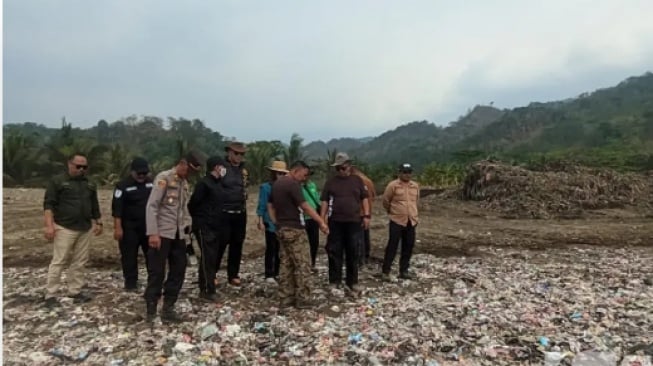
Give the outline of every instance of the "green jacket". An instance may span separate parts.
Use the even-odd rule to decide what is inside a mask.
[[[319,216],[320,204],[320,196],[316,184],[312,181],[308,181],[302,185],[302,191],[304,198],[311,207],[316,210]],[[305,219],[311,219],[309,215],[304,214]]]
[[[97,187],[85,177],[72,177],[66,173],[53,178],[49,183],[46,190],[44,200],[44,210],[51,210],[53,213],[54,222],[59,225],[67,229],[78,231],[87,231],[91,229],[92,225],[91,220],[100,218],[100,212],[97,193]]]

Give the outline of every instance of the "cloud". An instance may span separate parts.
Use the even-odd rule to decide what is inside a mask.
[[[308,139],[375,135],[409,121],[426,119],[442,124],[454,119],[472,105],[493,101],[505,108],[543,99],[564,98],[613,83],[648,70],[653,60],[653,26],[646,16],[653,12],[651,1],[632,1],[626,6],[614,1],[551,1],[537,4],[510,0],[456,3],[424,1],[329,1],[221,2],[125,1],[98,2],[41,0],[5,2],[4,122],[34,121],[56,126],[63,114],[76,125],[87,127],[102,119],[112,121],[131,114],[199,118],[221,133],[245,139],[287,139],[294,131]]]

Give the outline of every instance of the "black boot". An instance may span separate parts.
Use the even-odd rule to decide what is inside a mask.
[[[165,300],[162,308],[161,317],[162,321],[175,322],[179,322],[183,319],[178,315],[174,309],[174,303],[172,302],[165,302]]]
[[[157,310],[157,303],[155,302],[149,302],[147,303],[146,304],[146,321],[149,322],[153,322],[156,316]]]

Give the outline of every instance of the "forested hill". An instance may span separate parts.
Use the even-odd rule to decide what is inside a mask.
[[[572,159],[587,165],[607,166],[623,170],[653,170],[653,74],[649,72],[641,76],[629,78],[615,86],[590,92],[562,101],[542,103],[536,102],[524,107],[500,110],[491,106],[476,106],[458,120],[444,127],[425,121],[408,123],[373,138],[357,139],[343,137],[326,142],[315,142],[304,145],[300,136],[294,134],[289,142],[273,141],[258,141],[250,143],[247,161],[254,183],[266,178],[265,167],[273,157],[289,161],[300,158],[307,159],[325,170],[336,151],[347,151],[370,170],[390,174],[390,165],[405,161],[412,161],[420,169],[432,166],[431,172],[450,171],[452,163],[459,172],[467,162],[489,156],[515,162],[547,161],[553,159]],[[179,154],[193,148],[203,151],[206,155],[221,154],[228,138],[207,127],[203,121],[196,119],[131,116],[109,123],[101,119],[94,127],[87,129],[75,128],[62,119],[61,128],[49,128],[34,122],[3,125],[3,181],[9,185],[40,185],[45,178],[61,170],[66,156],[75,151],[84,152],[89,156],[93,174],[98,181],[109,183],[125,172],[129,160],[136,155],[146,156],[152,163],[155,171],[169,167]]]

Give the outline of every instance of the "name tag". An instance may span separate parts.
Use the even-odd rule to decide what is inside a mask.
[[[137,190],[137,187],[135,186],[130,186],[132,187],[128,187],[124,190],[127,192]]]
[[[151,188],[153,187],[153,183],[149,182],[151,183],[146,183],[145,186],[147,188]]]

